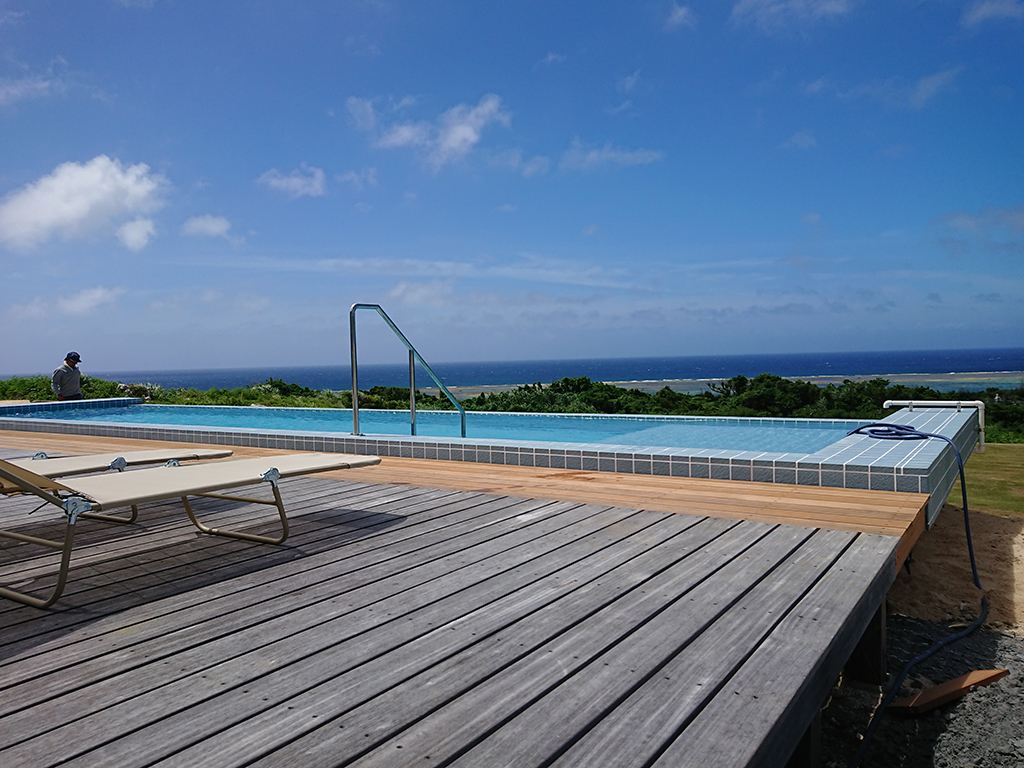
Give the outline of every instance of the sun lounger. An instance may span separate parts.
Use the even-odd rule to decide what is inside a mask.
[[[66,519],[64,542],[60,542],[0,529],[0,536],[62,550],[57,586],[46,600],[0,586],[0,595],[40,608],[46,608],[56,602],[65,587],[76,525],[78,518],[107,510],[146,502],[180,498],[191,522],[202,532],[257,542],[276,544],[285,541],[290,530],[277,482],[283,478],[333,470],[373,465],[380,462],[379,457],[332,454],[301,453],[278,456],[159,467],[57,480],[7,461],[0,460],[0,494],[32,494],[62,509]],[[208,527],[198,520],[188,500],[189,495],[272,505],[277,508],[282,528],[281,536],[269,537]],[[259,483],[270,482],[273,500],[233,496],[215,492]]]
[[[180,461],[224,458],[232,455],[232,451],[228,449],[163,448],[151,450],[113,453],[52,457],[43,452],[36,453],[33,457],[24,459],[8,459],[10,463],[46,477],[52,478],[99,472],[107,470],[122,470],[129,466],[166,463],[168,461]]]
[[[32,458],[7,460],[12,464],[51,479],[60,477],[101,472],[108,470],[124,471],[127,467],[160,463],[222,458],[230,456],[234,452],[228,449],[164,448],[143,451],[51,457],[44,452],[38,452]],[[131,516],[126,517],[114,516],[87,512],[84,517],[118,523],[132,523],[137,519],[138,509],[133,503]]]

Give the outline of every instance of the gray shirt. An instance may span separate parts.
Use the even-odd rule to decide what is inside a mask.
[[[72,368],[66,362],[53,371],[51,386],[53,390],[58,396],[64,397],[82,394],[80,385],[81,371],[76,367]]]

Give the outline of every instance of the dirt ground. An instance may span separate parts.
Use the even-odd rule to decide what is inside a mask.
[[[972,620],[980,611],[980,593],[973,582],[962,510],[947,503],[932,529],[923,533],[913,551],[908,568],[902,569],[888,595],[888,609],[893,613],[931,621]],[[1024,636],[1024,520],[1007,518],[972,510],[970,517],[970,529],[980,580],[989,600],[989,613],[987,627]]]

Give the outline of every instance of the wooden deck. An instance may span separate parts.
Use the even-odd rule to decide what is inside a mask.
[[[850,531],[887,493],[849,496],[848,519],[842,519],[843,502],[817,489],[738,483],[613,476],[469,465],[475,474],[389,458],[379,467],[281,483],[294,533],[283,546],[273,547],[198,535],[176,503],[145,505],[131,527],[81,520],[68,588],[54,609],[45,612],[0,600],[0,765],[237,765],[680,766],[784,765],[895,578],[898,551],[916,516],[899,533]],[[45,591],[54,555],[6,541],[0,545],[0,582]],[[0,435],[0,456],[42,450],[82,453],[129,447],[123,441],[7,432]],[[274,524],[262,507],[203,498],[194,507],[214,524],[260,531]],[[25,498],[0,501],[0,525],[50,535],[62,528],[56,516]],[[895,519],[902,500],[875,520]],[[812,527],[814,508],[832,522]]]

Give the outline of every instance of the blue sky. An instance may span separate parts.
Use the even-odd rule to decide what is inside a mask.
[[[84,371],[341,364],[348,358],[348,309],[353,302],[381,303],[430,362],[1022,346],[1024,300],[1024,0],[713,0],[630,2],[411,2],[392,1],[219,3],[194,0],[0,0],[0,264],[3,270],[1,375],[50,371],[70,348],[82,353]],[[360,360],[401,363],[404,354],[375,315],[360,321]]]

